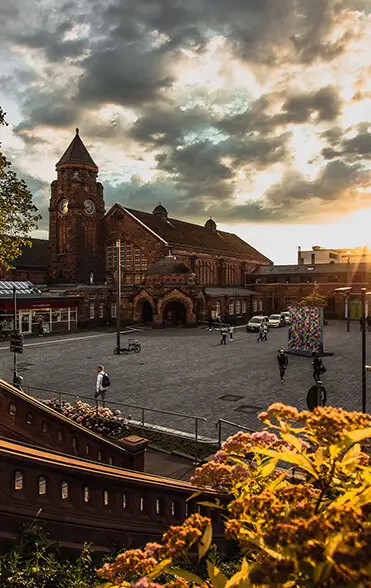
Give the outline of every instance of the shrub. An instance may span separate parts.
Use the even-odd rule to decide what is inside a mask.
[[[211,486],[229,496],[229,501],[224,508],[219,501],[213,506],[225,509],[225,536],[238,541],[242,556],[238,571],[226,575],[209,555],[212,538],[211,520],[196,513],[178,527],[171,527],[159,543],[150,543],[143,549],[129,550],[119,555],[113,564],[104,564],[98,574],[108,582],[104,586],[131,586],[135,588],[187,588],[191,585],[220,588],[275,586],[289,588],[336,587],[371,588],[371,469],[369,457],[359,444],[371,437],[371,419],[368,415],[327,407],[318,407],[312,413],[280,404],[274,404],[258,417],[267,426],[264,431],[252,434],[240,432],[225,442],[213,461],[197,469],[192,482],[201,487]],[[180,566],[186,560],[189,549],[197,543],[200,560],[206,563],[207,574],[196,575]]]

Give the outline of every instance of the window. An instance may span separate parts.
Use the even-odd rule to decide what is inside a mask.
[[[14,474],[14,490],[18,491],[23,489],[23,475],[20,471],[16,471]]]
[[[91,303],[89,307],[89,314],[90,320],[93,320],[95,315],[94,303]]]
[[[85,450],[85,454],[88,455],[90,454],[90,445],[88,444],[86,444]]]
[[[77,450],[77,440],[75,436],[73,436],[71,441],[73,449],[76,450]]]
[[[102,461],[102,453],[100,450],[98,453],[98,461]]]
[[[110,456],[108,461],[109,465],[113,465],[113,458],[111,457]]]
[[[242,314],[246,314],[247,312],[247,304],[246,300],[243,300],[242,303]]]
[[[64,500],[68,500],[69,494],[69,489],[68,482],[64,481],[63,481],[61,485],[61,499]]]
[[[49,433],[48,432],[48,424],[45,422],[43,422],[42,425],[42,432],[45,434]]]
[[[13,416],[17,415],[16,414],[16,405],[13,403],[12,402],[9,406],[9,414]]]
[[[256,298],[254,298],[253,301],[252,306],[252,310],[254,314],[258,311],[258,302]]]
[[[47,490],[46,480],[44,476],[39,476],[38,481],[38,494],[41,495],[45,495]]]
[[[220,312],[220,303],[218,300],[216,303],[216,313],[219,314]]]
[[[103,492],[103,502],[105,507],[108,507],[109,505],[109,497],[108,492],[109,491],[105,490]]]
[[[235,305],[236,313],[238,316],[241,312],[241,302],[240,300],[236,300]]]
[[[103,318],[104,316],[104,305],[103,303],[99,303],[99,318]]]
[[[58,253],[66,253],[67,251],[68,235],[68,229],[67,220],[65,217],[59,219],[57,225],[57,249]]]
[[[142,496],[141,498],[140,496],[139,509],[141,513],[147,513],[148,511],[148,502],[147,498]]]
[[[27,413],[26,418],[26,424],[31,425],[33,424],[33,417],[31,413]]]
[[[127,508],[127,496],[124,492],[122,495],[122,507],[125,511]]]
[[[233,315],[234,313],[234,303],[233,301],[229,303],[229,315]]]
[[[176,502],[174,501],[172,501],[171,504],[171,516],[176,517],[178,513],[178,506]]]
[[[88,503],[90,500],[90,491],[88,486],[84,486],[83,491],[83,499],[84,503]]]
[[[121,240],[120,245],[121,259],[121,263],[125,270],[130,272],[137,271],[145,271],[148,267],[148,263],[146,257],[140,248],[131,243]],[[106,248],[107,269],[110,271],[114,270],[117,265],[117,248],[115,243]]]
[[[160,514],[160,500],[158,499],[156,499],[156,514]]]
[[[134,283],[136,284],[140,284],[142,280],[142,278],[141,274],[135,274],[134,277]]]
[[[63,434],[62,430],[58,429],[57,434],[57,440],[61,442],[63,442]]]
[[[259,312],[263,311],[263,300],[261,299],[259,299]]]
[[[111,303],[111,318],[116,318],[117,316],[117,304],[115,303]]]
[[[185,516],[188,517],[189,513],[189,507],[188,502],[185,502]]]

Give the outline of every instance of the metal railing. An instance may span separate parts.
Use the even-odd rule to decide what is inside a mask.
[[[95,399],[93,399],[95,406],[97,415],[100,402],[104,409],[107,405],[112,405],[112,408],[123,407],[140,411],[141,415],[139,426],[143,429],[156,426],[145,421],[145,414],[149,412],[180,418],[193,421],[193,438],[195,442],[195,461],[198,462],[198,450],[200,441],[199,428],[199,421],[208,421],[205,417],[196,416],[168,411],[125,403],[120,402]],[[33,391],[50,394],[55,398],[57,398],[60,405],[66,399],[71,398],[76,401],[81,400],[87,401],[88,405],[92,403],[92,398],[87,396],[79,395],[27,385],[22,385],[22,389],[31,396],[35,396]]]
[[[222,444],[223,441],[222,436],[222,426],[223,424],[237,428],[237,429],[252,433],[257,432],[252,429],[242,426],[242,425],[231,422],[224,419],[218,419],[217,423],[216,424],[216,428],[218,428],[218,447],[220,448]]]

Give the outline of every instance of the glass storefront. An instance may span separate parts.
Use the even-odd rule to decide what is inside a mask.
[[[54,332],[74,331],[77,327],[77,307],[58,308],[40,307],[41,308],[25,309],[18,310],[16,316],[16,329],[19,329],[21,333],[25,335],[30,334],[46,334]],[[7,336],[14,328],[14,314],[9,310],[0,310],[0,336]]]

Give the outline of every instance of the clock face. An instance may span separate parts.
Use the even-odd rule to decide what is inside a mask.
[[[95,209],[94,204],[91,200],[85,200],[84,205],[85,210],[87,214],[91,214],[93,213]]]
[[[68,210],[68,200],[66,199],[62,199],[59,205],[59,211],[64,214],[66,214]]]

